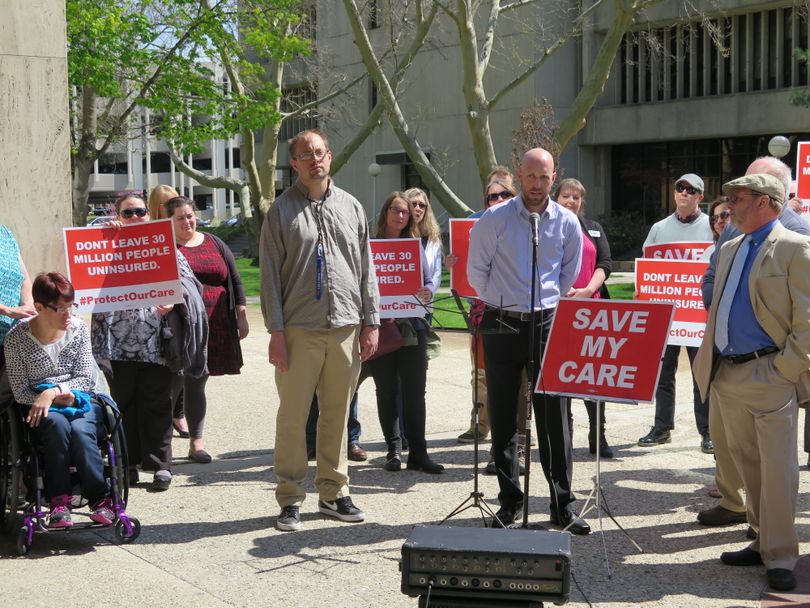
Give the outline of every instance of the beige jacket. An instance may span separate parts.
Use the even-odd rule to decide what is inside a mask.
[[[810,401],[810,312],[810,238],[793,232],[777,224],[763,243],[751,267],[748,288],[754,312],[763,329],[771,338],[780,350],[775,357],[774,366],[786,379],[797,383],[798,402],[806,404]],[[703,399],[707,398],[713,373],[714,355],[714,337],[717,309],[734,257],[743,239],[743,234],[723,245],[719,253],[715,285],[715,296],[710,310],[703,342],[693,363],[693,373]]]

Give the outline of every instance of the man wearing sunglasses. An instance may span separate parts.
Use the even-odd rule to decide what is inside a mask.
[[[653,225],[643,246],[680,242],[711,242],[713,238],[708,216],[701,211],[698,205],[703,200],[704,184],[702,178],[690,172],[680,177],[674,184],[674,199],[677,207],[674,213]],[[649,433],[638,440],[638,445],[644,447],[655,446],[671,442],[671,432],[674,427],[675,397],[675,379],[681,349],[681,345],[667,345],[665,351],[655,398],[656,411],[654,424]],[[697,429],[701,436],[701,448],[704,453],[713,453],[713,446],[709,433],[708,410],[708,402],[701,399],[693,376],[693,390],[694,412]],[[690,364],[694,359],[698,348],[686,346]]]

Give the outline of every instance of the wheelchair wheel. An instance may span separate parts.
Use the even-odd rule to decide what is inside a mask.
[[[114,471],[110,470],[110,475],[114,474],[117,480],[122,503],[125,507],[128,501],[129,481],[127,472],[128,468],[128,458],[126,442],[122,423],[119,423],[120,417],[120,413],[111,403],[104,399],[99,401],[104,411],[105,421],[105,427],[107,431],[111,435],[110,439],[115,453],[116,465]]]
[[[128,531],[124,521],[119,519],[116,523],[114,532],[117,541],[122,544],[127,544],[132,542],[139,536],[141,529],[141,525],[138,519],[134,517],[129,517],[129,523],[132,525]]]
[[[6,515],[6,510],[8,506],[11,489],[11,464],[12,458],[10,454],[11,448],[9,433],[9,423],[7,414],[5,411],[0,414],[0,526],[5,523]]]
[[[20,556],[24,556],[27,555],[31,547],[31,543],[29,539],[30,533],[29,525],[24,525],[19,528],[17,535],[16,544],[17,551]]]
[[[18,413],[13,405],[0,413],[0,525],[5,524],[9,525],[8,529],[13,530],[19,505],[19,495],[21,490],[22,476],[22,471],[19,464],[21,458],[20,437],[21,428]]]

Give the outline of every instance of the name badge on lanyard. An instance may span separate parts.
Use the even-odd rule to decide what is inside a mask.
[[[316,300],[320,300],[322,295],[323,267],[324,263],[323,250],[323,246],[319,237],[319,241],[317,246],[316,269],[316,275],[315,294]]]

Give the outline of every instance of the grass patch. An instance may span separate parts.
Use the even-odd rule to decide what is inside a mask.
[[[443,300],[437,304],[432,325],[436,328],[447,329],[466,329],[463,317],[459,314],[452,298],[445,300],[440,294],[439,298]],[[632,300],[634,295],[635,287],[634,283],[608,284],[608,289],[612,299],[623,300]],[[466,311],[469,309],[466,299],[462,299]]]
[[[236,259],[237,268],[243,283],[246,296],[260,296],[260,273],[257,259],[246,258],[242,257]]]
[[[616,284],[608,284],[608,290],[612,299],[621,300],[632,300],[635,292],[635,287],[634,283],[618,283]]]
[[[198,230],[201,232],[206,232],[214,235],[218,237],[226,243],[229,243],[230,241],[244,233],[244,227],[240,225],[228,226],[224,224],[215,227],[211,226],[198,226]]]

